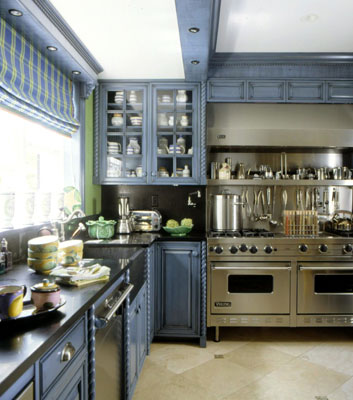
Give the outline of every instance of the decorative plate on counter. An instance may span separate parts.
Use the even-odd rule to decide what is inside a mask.
[[[62,295],[60,301],[60,302],[57,306],[50,308],[41,310],[37,310],[33,303],[29,300],[23,302],[23,309],[20,315],[14,318],[9,318],[1,320],[0,319],[0,323],[20,321],[37,318],[41,316],[44,316],[57,310],[61,307],[66,304],[66,300]]]
[[[64,211],[67,216],[71,214],[73,210],[80,209],[82,206],[82,202],[81,195],[78,189],[73,186],[68,186],[63,189],[64,193]]]

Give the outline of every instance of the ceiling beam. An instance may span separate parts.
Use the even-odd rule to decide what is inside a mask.
[[[213,10],[214,0],[175,0],[178,22],[181,46],[183,59],[185,78],[188,81],[203,81],[207,79],[210,48],[211,35],[213,20]],[[190,31],[191,27],[199,29],[195,34]]]

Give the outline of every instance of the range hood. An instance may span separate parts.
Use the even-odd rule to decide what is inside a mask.
[[[335,148],[353,148],[353,105],[323,104],[250,104],[228,103],[208,103],[207,108],[207,144],[211,146],[263,146]]]

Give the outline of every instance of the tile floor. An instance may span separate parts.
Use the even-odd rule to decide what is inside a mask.
[[[201,349],[196,343],[175,343],[157,342],[152,344],[151,353],[146,359],[141,376],[136,388],[133,400],[353,400],[353,330],[344,328],[222,328],[221,333],[221,343],[216,343],[209,339],[206,349]],[[208,337],[212,337],[212,331]]]

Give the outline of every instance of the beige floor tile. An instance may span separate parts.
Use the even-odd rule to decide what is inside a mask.
[[[162,367],[151,360],[150,357],[147,357],[144,363],[141,374],[137,382],[136,391],[141,390],[145,390],[149,389],[154,386],[162,384],[175,375],[175,374],[171,372],[167,369]]]
[[[353,378],[349,380],[340,387],[330,394],[328,395],[328,399],[331,400],[352,400],[353,398]]]
[[[292,360],[294,357],[288,354],[275,349],[265,343],[252,342],[235,350],[225,355],[225,358],[230,361],[249,369],[252,371],[257,373],[262,376],[267,374],[284,364],[285,364]]]
[[[180,375],[175,375],[174,377],[170,378],[166,381],[146,388],[140,388],[134,392],[133,400],[217,400],[220,398],[213,395],[206,387],[204,388],[186,379]]]
[[[241,366],[224,359],[215,359],[183,373],[182,376],[191,382],[196,384],[201,387],[207,388],[207,390],[219,399],[243,387],[259,378],[259,375]]]
[[[285,365],[259,380],[223,399],[226,400],[315,400],[315,396],[326,396],[338,388],[350,378],[346,375],[342,374],[336,372],[300,359],[295,359]]]
[[[237,337],[239,338],[234,337],[234,339],[230,340],[231,339],[226,339],[219,342],[214,342],[213,340],[207,341],[207,346],[205,350],[210,353],[214,355],[223,355],[233,351],[249,343],[249,342],[242,338]]]
[[[173,343],[174,344],[164,343],[153,343],[151,347],[151,352],[149,356],[150,360],[174,373],[179,374],[198,366],[214,358],[214,355],[195,344]]]
[[[353,376],[353,342],[340,342],[342,343],[333,342],[321,344],[315,347],[301,356],[302,359],[309,361],[313,363],[321,365],[325,367],[348,375]]]

